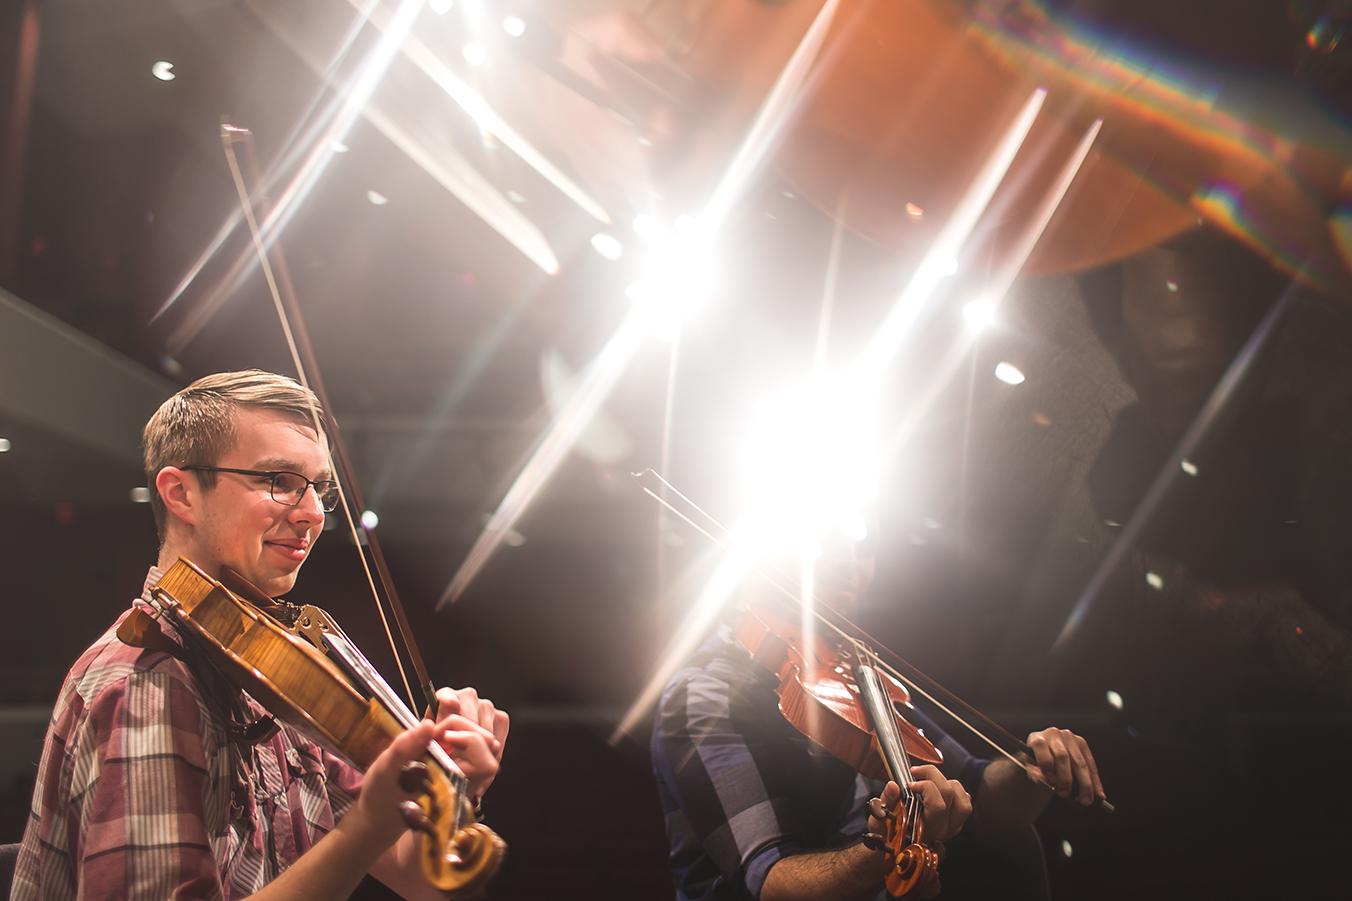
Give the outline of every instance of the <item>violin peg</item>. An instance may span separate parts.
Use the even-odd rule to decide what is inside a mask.
[[[399,785],[406,793],[417,793],[425,787],[428,771],[426,764],[420,761],[411,761],[402,767],[399,777]]]
[[[877,851],[882,850],[885,846],[885,837],[872,831],[864,834],[862,842],[865,846],[871,850]]]
[[[418,803],[411,800],[400,802],[399,808],[405,822],[409,829],[431,835],[435,835],[435,830],[433,824],[426,816]]]

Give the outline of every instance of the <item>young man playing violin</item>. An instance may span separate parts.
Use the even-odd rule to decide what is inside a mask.
[[[668,683],[659,702],[651,749],[670,845],[669,860],[679,900],[730,899],[849,901],[887,897],[882,885],[890,863],[874,837],[885,834],[884,816],[895,809],[902,792],[898,784],[874,782],[823,751],[792,726],[779,711],[776,676],[753,661],[725,624]],[[1095,762],[1084,738],[1054,727],[1030,734],[1027,743],[1037,758],[1029,764],[1046,784],[1040,785],[1012,761],[976,758],[934,724],[921,710],[908,708],[905,715],[943,754],[943,764],[913,766],[908,787],[922,800],[925,843],[947,849],[939,872],[943,899],[1000,897],[1005,900],[1047,898],[1046,874],[1036,836],[1029,827],[1054,793],[1088,805],[1104,797]],[[871,583],[876,567],[870,544],[838,536],[823,546],[815,592],[819,600],[848,617]],[[746,601],[771,592],[756,582],[745,587]]]
[[[507,715],[470,688],[440,691],[438,716],[400,734],[363,774],[288,726],[252,740],[243,728],[264,718],[263,708],[184,654],[132,647],[119,641],[114,625],[78,659],[63,685],[45,741],[30,818],[16,867],[13,899],[315,898],[329,900],[348,896],[368,872],[407,898],[443,897],[425,882],[418,867],[414,839],[400,813],[402,773],[435,741],[442,745],[469,779],[471,800],[477,802],[496,776],[509,725]],[[145,462],[161,547],[136,606],[144,608],[161,574],[182,556],[214,578],[231,568],[272,597],[289,592],[337,500],[325,437],[313,425],[314,394],[290,379],[258,370],[203,377],[165,402],[144,428]],[[182,640],[161,619],[161,630],[179,646]]]

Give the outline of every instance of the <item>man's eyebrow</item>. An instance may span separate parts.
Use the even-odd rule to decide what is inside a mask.
[[[252,468],[269,471],[289,471],[304,474],[303,465],[296,461],[282,458],[268,458],[258,462]],[[326,467],[317,476],[316,481],[332,480],[333,476],[332,471]]]

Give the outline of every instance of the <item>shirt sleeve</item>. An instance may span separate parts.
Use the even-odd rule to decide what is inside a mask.
[[[208,776],[201,709],[197,695],[183,681],[166,673],[139,671],[105,686],[93,699],[69,749],[67,843],[82,899],[218,899],[223,893],[219,872],[208,840],[204,809],[204,789]]]
[[[991,759],[975,756],[938,726],[930,717],[915,707],[907,707],[904,717],[921,730],[922,734],[940,751],[944,759],[939,769],[949,778],[959,780],[970,794],[975,796],[985,769]]]
[[[658,776],[680,809],[678,828],[692,858],[700,847],[726,879],[741,881],[752,898],[758,897],[769,869],[781,858],[802,851],[794,843],[790,824],[784,821],[785,799],[776,797],[773,787],[767,787],[760,762],[778,750],[755,730],[739,726],[736,690],[726,682],[707,673],[699,672],[674,682],[662,698],[654,735],[654,762]]]

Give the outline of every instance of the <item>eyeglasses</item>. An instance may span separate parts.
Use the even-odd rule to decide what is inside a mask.
[[[269,479],[271,499],[281,504],[294,507],[300,504],[307,489],[312,486],[323,510],[332,513],[339,504],[340,494],[337,482],[330,480],[311,480],[298,473],[289,471],[266,471],[208,466],[188,465],[179,468],[190,471],[228,473],[253,476]]]

